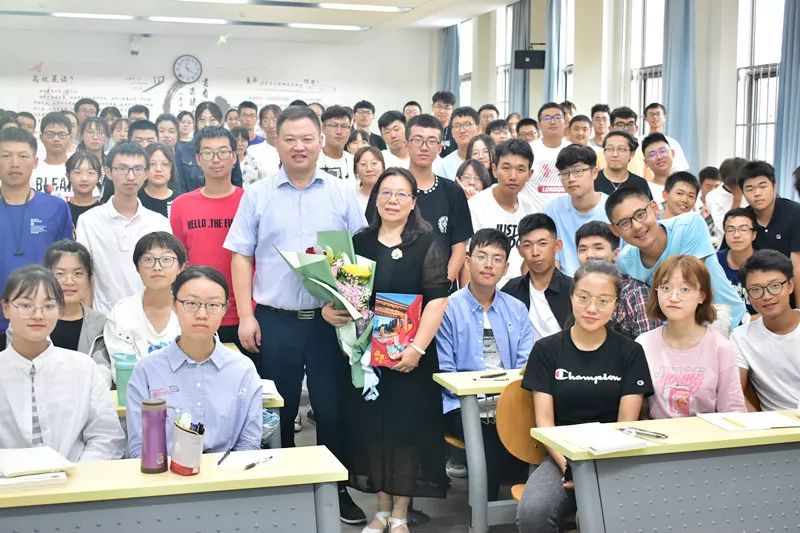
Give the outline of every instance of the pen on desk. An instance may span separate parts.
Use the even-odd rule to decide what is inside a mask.
[[[272,459],[273,455],[270,455],[249,464],[244,467],[244,471],[251,469],[260,464],[265,463]]]
[[[232,450],[233,449],[228,449],[224,454],[219,461],[218,460],[217,466],[221,465],[224,460],[229,456]]]
[[[744,429],[748,429],[746,424],[735,419],[731,417],[723,416],[723,420]]]

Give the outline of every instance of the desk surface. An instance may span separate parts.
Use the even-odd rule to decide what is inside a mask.
[[[184,494],[273,487],[342,481],[347,479],[348,474],[345,468],[325,446],[312,446],[261,451],[265,455],[273,455],[275,459],[247,471],[215,466],[222,454],[203,454],[200,473],[194,476],[182,476],[169,471],[158,474],[144,474],[140,472],[140,459],[78,463],[65,484],[33,487],[12,492],[0,492],[0,508],[19,507]],[[225,461],[230,461],[235,452]]]
[[[555,439],[552,434],[555,428],[531,428],[531,435],[547,446],[556,450],[571,460],[586,460],[655,455],[754,446],[800,442],[800,428],[792,428],[755,431],[728,431],[696,417],[654,420],[608,424],[612,427],[636,427],[666,434],[668,439],[646,439],[658,445],[605,455],[597,456],[569,442]]]
[[[480,371],[437,373],[433,375],[434,381],[458,396],[465,396],[483,394],[499,394],[511,381],[515,381],[522,378],[522,371],[518,369],[505,371],[504,375],[496,378],[480,379],[480,376],[499,373],[499,371],[488,370]]]
[[[263,407],[268,409],[281,408],[285,405],[282,396],[277,397],[264,397],[262,402]],[[118,405],[117,392],[115,389],[110,392],[113,405],[115,405],[118,416],[122,418],[126,416],[126,407]]]

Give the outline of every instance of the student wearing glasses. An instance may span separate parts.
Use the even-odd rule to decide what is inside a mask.
[[[0,355],[0,448],[26,448],[45,445],[52,448],[71,461],[85,461],[120,459],[124,452],[125,438],[106,386],[93,360],[82,353],[56,346],[51,340],[60,313],[64,308],[64,295],[53,273],[41,266],[29,265],[12,272],[5,284],[0,301],[3,313],[10,321],[15,335]]]
[[[728,280],[718,260],[704,219],[696,212],[685,213],[666,220],[657,220],[658,206],[638,189],[622,188],[613,193],[606,202],[605,208],[613,233],[629,244],[621,252],[616,262],[619,271],[652,286],[655,269],[667,258],[677,254],[693,255],[704,262],[710,274],[712,299],[717,311],[719,326],[727,332],[740,324],[746,311],[744,303]]]
[[[710,275],[704,263],[696,257],[685,255],[672,255],[656,269],[646,311],[651,318],[666,321],[664,325],[640,335],[636,340],[644,348],[653,383],[654,393],[648,400],[649,417],[655,419],[695,416],[699,413],[732,412],[745,412],[745,403],[733,346],[725,336],[709,327],[716,317],[716,312],[712,304]]]
[[[181,242],[170,233],[160,231],[145,235],[136,244],[133,254],[133,263],[142,280],[144,290],[121,300],[115,304],[108,317],[104,330],[104,336],[109,354],[134,354],[138,360],[163,347],[172,342],[179,333],[179,325],[173,309],[171,287],[177,276],[185,266],[187,254]],[[114,363],[112,359],[103,372],[110,381],[115,380]]]
[[[478,124],[478,113],[471,107],[459,107],[454,110],[451,117],[450,127],[457,149],[446,156],[436,160],[433,171],[438,175],[453,181],[458,168],[467,159],[469,159],[468,148],[470,141],[479,133]]]
[[[163,349],[140,361],[136,364],[127,389],[128,457],[141,457],[142,430],[141,405],[146,398],[157,397],[165,399],[168,406],[166,427],[168,450],[172,448],[172,429],[176,420],[184,413],[190,413],[193,423],[201,423],[206,427],[203,446],[206,453],[259,449],[261,440],[262,386],[254,365],[247,357],[224,346],[215,336],[227,306],[228,288],[222,273],[208,266],[192,266],[181,272],[176,278],[171,291],[173,309],[178,321],[180,336]]]
[[[40,124],[41,135],[39,139],[45,149],[45,155],[39,157],[38,163],[31,178],[30,187],[41,192],[50,193],[56,190],[60,193],[69,191],[69,182],[66,177],[65,164],[72,146],[69,140],[71,133],[71,122],[61,113],[53,112],[45,115]]]
[[[335,105],[329,107],[323,112],[321,120],[325,143],[320,153],[316,163],[317,168],[355,187],[356,181],[352,154],[344,150],[350,138],[352,122],[352,114],[350,110],[341,106]]]
[[[144,208],[138,198],[138,193],[147,175],[148,166],[144,150],[135,143],[127,142],[116,146],[108,153],[106,173],[111,177],[115,192],[108,202],[81,215],[80,222],[76,230],[76,239],[90,251],[95,265],[95,274],[93,278],[94,298],[94,309],[106,313],[110,311],[114,303],[133,294],[142,289],[142,282],[132,261],[133,248],[141,237],[154,231],[170,231],[169,221],[162,215]]]
[[[618,301],[620,286],[617,271],[613,265],[605,261],[588,261],[577,270],[571,292],[572,311],[575,321],[574,326],[535,342],[521,385],[533,393],[536,427],[549,427],[594,422],[637,421],[645,398],[653,394],[650,373],[642,346],[607,327]],[[555,450],[547,448],[549,454],[529,477],[517,511],[519,531],[526,532],[557,532],[560,520],[576,511],[574,482],[568,479],[566,458]]]
[[[530,143],[534,155],[533,172],[532,178],[527,182],[524,193],[532,203],[536,212],[541,212],[546,204],[554,198],[567,195],[559,178],[555,163],[558,155],[561,150],[570,144],[569,140],[563,137],[566,127],[564,114],[561,107],[556,102],[549,102],[541,105],[537,116],[542,133],[540,138]]]
[[[735,348],[741,383],[744,389],[750,380],[758,397],[761,409],[767,411],[796,408],[800,402],[800,358],[797,353],[800,342],[800,311],[792,308],[790,301],[794,288],[792,261],[776,250],[759,250],[746,260],[739,271],[752,305],[760,317],[734,330],[730,338]],[[752,411],[756,408],[748,400],[747,409]]]
[[[613,130],[602,140],[602,156],[604,163],[598,163],[598,167],[603,167],[595,181],[595,190],[609,195],[621,187],[631,187],[639,189],[652,199],[652,195],[648,182],[639,175],[632,173],[628,168],[638,148],[639,144],[635,137],[627,131],[621,130]]]
[[[720,249],[717,253],[718,259],[727,277],[746,305],[748,313],[752,315],[756,313],[750,302],[742,280],[739,276],[739,270],[748,258],[754,254],[754,241],[756,237],[756,220],[754,215],[749,211],[743,208],[736,208],[727,212],[723,220],[724,237],[727,246]]]
[[[639,129],[637,113],[628,107],[623,106],[613,109],[610,114],[611,131],[624,131],[638,139]],[[636,150],[633,155],[627,169],[632,173],[641,176],[649,181],[652,177],[652,172],[645,164],[644,158],[642,150]]]
[[[665,189],[667,178],[677,170],[673,167],[674,153],[664,135],[659,133],[652,133],[644,138],[641,143],[641,148],[646,166],[652,174],[652,178],[649,180],[652,196],[659,201],[663,197],[663,193]]]

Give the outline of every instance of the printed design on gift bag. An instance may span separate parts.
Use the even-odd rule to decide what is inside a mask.
[[[403,351],[410,346],[413,342],[418,329],[422,311],[422,295],[417,295],[386,293],[376,293],[375,310],[373,318],[371,366],[393,367],[397,364]]]

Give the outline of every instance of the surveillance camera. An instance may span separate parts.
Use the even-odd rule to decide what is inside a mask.
[[[132,35],[130,39],[129,45],[129,49],[130,55],[134,56],[138,56],[142,49],[142,37],[138,35]]]

